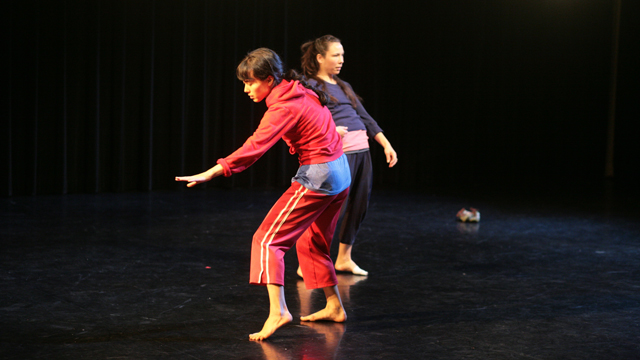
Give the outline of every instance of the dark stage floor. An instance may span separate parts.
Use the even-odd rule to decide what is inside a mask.
[[[340,289],[349,317],[345,324],[299,322],[298,316],[324,307],[322,291],[307,291],[295,274],[297,262],[294,252],[287,254],[287,301],[295,320],[264,342],[248,341],[248,334],[260,330],[269,310],[266,288],[248,285],[250,237],[280,191],[214,190],[192,189],[171,193],[82,195],[0,198],[1,232],[0,359],[498,359],[640,359],[640,223],[636,196],[614,187],[595,186],[581,190],[569,187],[567,191],[533,188],[492,191],[427,191],[421,193],[374,191],[369,214],[354,250],[354,259],[371,274],[367,277],[340,274]],[[477,206],[483,215],[480,224],[456,223],[455,214],[461,207]]]

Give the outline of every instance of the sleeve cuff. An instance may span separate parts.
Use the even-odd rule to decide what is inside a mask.
[[[221,165],[223,169],[223,175],[226,177],[230,177],[232,174],[230,167],[227,162],[224,158],[221,158],[217,160],[217,164]]]

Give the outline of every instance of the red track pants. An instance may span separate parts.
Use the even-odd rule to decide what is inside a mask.
[[[311,289],[333,286],[338,284],[333,264],[330,257],[330,250],[331,242],[340,212],[341,207],[348,194],[348,189],[336,195],[325,195],[307,189],[298,183],[294,181],[290,188],[282,195],[269,212],[254,235],[252,245],[250,279],[250,283],[260,285],[273,284],[284,286],[284,254],[296,244],[298,259],[304,276],[305,286]]]

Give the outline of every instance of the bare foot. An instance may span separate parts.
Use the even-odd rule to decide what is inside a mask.
[[[367,276],[368,272],[360,268],[356,263],[351,260],[348,260],[350,261],[340,263],[336,262],[335,267],[336,270],[338,271],[351,273],[355,275]]]
[[[346,313],[342,307],[337,307],[327,306],[326,308],[315,313],[310,315],[301,317],[301,321],[325,321],[342,322],[346,321],[347,317]]]
[[[283,326],[292,321],[292,316],[288,311],[282,314],[274,315],[270,315],[264,324],[263,328],[259,333],[249,334],[250,340],[257,341],[266,339],[270,336],[279,328]]]

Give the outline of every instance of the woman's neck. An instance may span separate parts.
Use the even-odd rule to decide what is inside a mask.
[[[328,83],[333,84],[337,84],[337,82],[332,75],[322,72],[323,73],[319,72],[320,73],[317,73],[317,77]]]

